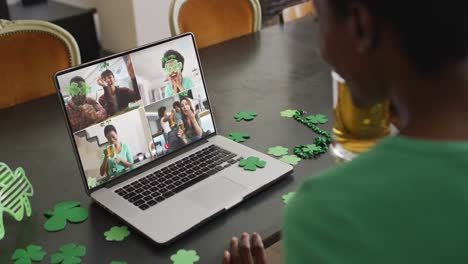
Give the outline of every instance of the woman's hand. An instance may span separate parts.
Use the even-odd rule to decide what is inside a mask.
[[[105,87],[109,86],[108,85],[107,82],[105,82],[100,76],[97,80],[98,85],[99,85],[104,88]]]
[[[177,135],[180,139],[184,139],[185,134],[183,130],[181,129],[179,129]]]
[[[243,233],[240,239],[233,237],[230,242],[230,250],[224,252],[223,260],[223,264],[267,264],[266,256],[264,246],[261,237],[257,233],[253,233],[252,237],[247,233]]]
[[[114,160],[115,164],[117,165],[121,163],[122,161],[119,157],[115,157]]]
[[[190,120],[191,123],[196,122],[196,114],[194,112],[190,111],[188,111],[188,113],[186,115],[187,120]]]

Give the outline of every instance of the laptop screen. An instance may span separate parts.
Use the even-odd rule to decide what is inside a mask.
[[[180,37],[136,50],[108,60],[66,71],[57,75],[57,81],[81,165],[85,175],[88,187],[92,189],[148,163],[178,150],[215,132],[215,129],[194,42],[191,35],[185,35]]]

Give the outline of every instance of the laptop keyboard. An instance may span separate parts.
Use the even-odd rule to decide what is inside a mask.
[[[145,210],[169,198],[175,194],[207,178],[228,167],[242,159],[242,158],[216,145],[211,145],[181,160],[127,185],[116,190],[115,192],[131,203],[143,210]]]

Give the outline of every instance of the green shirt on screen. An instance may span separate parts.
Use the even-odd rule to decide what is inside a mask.
[[[109,176],[118,173],[122,172],[126,167],[120,163],[116,165],[115,159],[111,158],[108,158],[108,170],[107,172]],[[120,160],[124,160],[133,163],[133,160],[132,155],[129,148],[127,144],[123,143],[120,144],[122,144],[122,148],[120,152],[116,155]],[[102,150],[101,157],[101,164],[103,160],[104,160],[105,156],[104,152],[107,146],[106,144],[106,147]]]
[[[189,77],[183,77],[182,80],[182,87],[186,89],[187,91],[190,90],[193,86],[193,82],[191,78]],[[169,97],[174,96],[173,90],[173,86],[172,83],[168,83],[166,86],[165,93],[165,98]]]
[[[285,264],[303,263],[320,264],[326,263],[389,264],[468,263],[468,142],[443,142],[418,140],[397,136],[383,141],[372,150],[361,155],[350,163],[343,164],[305,182],[287,206],[283,234],[284,238]]]

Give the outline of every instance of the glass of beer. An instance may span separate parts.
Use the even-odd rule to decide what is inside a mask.
[[[178,124],[178,128],[182,130],[183,131],[185,131],[185,127],[183,121],[181,120],[179,120]]]
[[[333,98],[335,121],[333,129],[334,142],[331,148],[335,156],[342,161],[349,161],[359,154],[368,150],[372,147],[380,140],[390,134],[390,101],[384,101],[367,108],[360,108],[354,105],[352,101],[351,95],[345,81],[336,73],[332,71],[333,85]]]
[[[111,158],[115,158],[115,148],[114,144],[109,144],[111,145],[108,145],[106,149],[107,151],[108,157]]]

